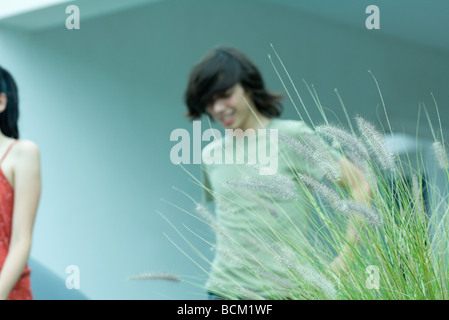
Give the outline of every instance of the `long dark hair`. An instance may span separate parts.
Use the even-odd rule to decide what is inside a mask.
[[[199,118],[202,114],[206,112],[206,107],[214,95],[222,93],[236,84],[240,83],[246,92],[251,92],[255,106],[260,113],[269,118],[279,117],[282,111],[282,106],[280,102],[283,97],[281,94],[275,94],[267,90],[260,72],[254,64],[241,52],[235,48],[222,46],[216,48],[207,54],[193,69],[190,75],[189,81],[185,95],[185,102],[188,108],[188,112],[187,116],[192,119]]]
[[[4,93],[7,98],[7,102],[6,109],[0,113],[0,128],[3,134],[9,137],[17,139],[19,138],[18,122],[19,114],[18,103],[19,105],[18,93],[18,89],[16,83],[10,73],[6,70],[0,67],[0,93]]]

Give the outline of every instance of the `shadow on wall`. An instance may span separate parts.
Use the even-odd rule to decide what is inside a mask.
[[[66,288],[65,280],[54,273],[34,259],[30,258],[28,264],[31,270],[31,282],[32,290],[35,300],[87,300],[88,298],[79,290],[73,289],[71,290]]]

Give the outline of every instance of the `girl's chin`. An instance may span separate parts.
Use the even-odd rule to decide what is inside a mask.
[[[231,127],[232,127],[235,121],[235,116],[232,116],[232,117],[226,120],[222,121],[221,122],[222,126],[226,128]]]
[[[226,124],[222,124],[223,128],[226,129],[236,130],[240,128],[239,127],[237,123],[236,122],[232,122],[232,123],[225,125]]]

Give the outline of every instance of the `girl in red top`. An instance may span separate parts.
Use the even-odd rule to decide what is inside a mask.
[[[19,135],[17,123],[19,111],[18,106],[18,94],[15,82],[10,73],[0,67],[0,197],[0,300],[28,300],[33,298],[30,286],[30,270],[27,265],[31,244],[33,227],[38,206],[41,189],[40,156],[39,149],[35,143],[27,140],[19,140]]]

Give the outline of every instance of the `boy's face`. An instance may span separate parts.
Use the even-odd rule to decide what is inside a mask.
[[[206,107],[209,114],[226,129],[240,129],[245,130],[249,128],[256,128],[258,123],[251,110],[250,111],[250,106],[257,115],[258,113],[250,96],[238,82],[237,84],[225,91],[225,92],[214,95],[211,102]]]

